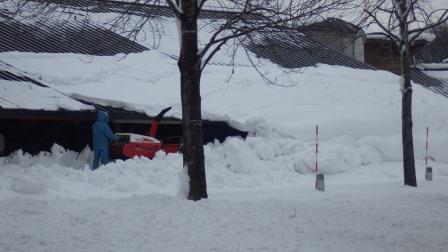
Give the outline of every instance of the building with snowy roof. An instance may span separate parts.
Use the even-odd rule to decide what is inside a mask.
[[[361,62],[365,62],[364,55],[365,51],[364,47],[366,40],[366,36],[362,28],[338,18],[330,18],[298,29],[312,39],[349,57],[357,60]]]
[[[419,38],[414,41],[410,48],[410,54],[414,56],[412,59],[411,79],[416,83],[421,85],[433,91],[434,92],[442,95],[448,97],[448,83],[442,79],[435,77],[435,75],[430,73],[445,71],[444,70],[443,64],[428,64],[420,63],[417,61],[415,56],[423,49],[433,42],[436,37],[432,34],[423,33]],[[365,62],[373,66],[378,69],[389,71],[398,75],[401,75],[401,69],[400,56],[396,44],[391,42],[389,38],[383,35],[371,34],[367,34],[367,38],[365,46]]]
[[[117,131],[134,132],[144,134],[148,131],[151,118],[157,112],[149,113],[125,102],[87,95],[82,92],[68,92],[61,89],[57,80],[49,80],[42,76],[49,72],[57,71],[63,76],[73,71],[76,67],[69,64],[62,68],[57,64],[42,71],[29,66],[21,66],[24,61],[13,56],[14,59],[2,58],[4,68],[0,77],[0,81],[7,92],[2,93],[4,102],[0,103],[0,117],[3,122],[1,131],[6,135],[6,154],[20,148],[32,153],[50,149],[53,141],[73,150],[79,151],[90,142],[90,125],[95,119],[95,114],[98,109],[110,113],[112,128]],[[38,18],[32,19],[3,16],[0,28],[3,37],[0,43],[0,52],[8,54],[23,53],[31,58],[44,54],[55,55],[71,54],[78,55],[88,55],[80,60],[95,67],[94,57],[134,54],[150,50],[148,46],[141,45],[94,23],[87,23],[75,17],[66,20],[51,16],[43,23],[38,22]],[[370,70],[370,67],[322,45],[301,34],[271,33],[257,33],[247,46],[257,57],[269,60],[286,68],[296,68],[312,66],[320,64],[338,65]],[[172,12],[165,6],[135,5],[112,2],[76,1],[67,0],[56,3],[78,10],[82,10],[92,13],[122,13],[126,11],[132,11],[134,15],[152,16],[156,18],[173,18]],[[205,120],[204,126],[205,142],[209,142],[215,139],[223,140],[228,136],[246,136],[245,132],[229,127],[227,123],[219,120]],[[161,135],[181,135],[180,115],[164,119],[160,131]],[[229,15],[235,15],[231,12],[208,10],[201,12],[201,19],[222,19]],[[175,51],[160,48],[160,52],[174,62],[177,58]],[[228,62],[220,60],[210,62],[210,65],[229,66]],[[32,105],[28,104],[25,97],[33,97]],[[253,67],[249,64],[235,64],[241,67]],[[75,71],[78,78],[86,73]],[[43,59],[39,64],[48,64],[49,60]],[[42,83],[53,83],[48,86]],[[21,71],[20,67],[27,71]],[[17,69],[14,73],[11,69]],[[61,132],[71,132],[66,134]]]
[[[134,5],[114,2],[78,1],[54,1],[79,11],[87,11],[91,17],[91,22],[80,21],[73,12],[73,18],[59,20],[53,17],[41,24],[32,19],[20,19],[2,16],[3,22],[0,27],[4,36],[0,42],[0,58],[6,67],[0,77],[0,82],[12,89],[9,78],[26,79],[29,91],[28,98],[41,87],[58,95],[46,94],[55,101],[49,105],[39,101],[30,108],[18,102],[14,109],[0,102],[0,115],[6,132],[7,152],[20,148],[33,153],[50,148],[52,143],[56,142],[68,148],[78,151],[90,142],[90,126],[98,109],[110,113],[112,128],[116,131],[146,134],[152,117],[168,105],[173,107],[162,123],[159,134],[166,136],[181,134],[181,113],[176,61],[178,49],[177,29],[174,17],[167,6]],[[261,81],[260,73],[269,78],[270,73],[281,71],[272,80],[281,79],[296,86],[296,81],[287,72],[323,64],[371,71],[375,68],[337,50],[316,41],[302,33],[286,33],[273,30],[254,34],[246,43],[248,52],[238,52],[231,57],[223,50],[209,64],[214,71],[205,71],[202,92],[204,108],[204,140],[209,143],[215,139],[222,141],[228,136],[244,136],[248,134],[259,134],[269,127],[260,126],[266,119],[262,116],[257,117],[251,108],[260,102],[269,102],[259,98],[260,93],[250,95],[245,90],[237,93],[248,95],[240,98],[234,93],[226,94],[225,86],[235,87],[234,83],[246,80],[250,83]],[[148,36],[129,39],[107,29],[98,20],[110,14],[120,14],[130,10],[133,15],[148,16],[159,19],[163,32],[159,38]],[[234,15],[232,12],[205,10],[201,12],[201,23]],[[6,98],[10,103],[20,100],[19,96],[10,95]],[[246,53],[250,54],[258,62],[251,62],[246,59]],[[245,76],[234,77],[233,71],[245,72]],[[24,128],[30,129],[28,135],[20,135]],[[251,73],[254,66],[258,68],[255,75]],[[244,88],[246,83],[237,88]]]
[[[397,46],[394,42],[391,42],[389,38],[383,35],[371,34],[367,34],[367,37],[365,47],[365,62],[379,69],[386,70],[394,73],[399,75],[401,72],[400,57]],[[411,56],[415,54],[421,49],[432,41],[434,37],[426,37],[422,36],[421,38],[414,41],[414,43],[410,46],[410,50]]]

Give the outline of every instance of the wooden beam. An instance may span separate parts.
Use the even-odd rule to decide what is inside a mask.
[[[0,118],[13,119],[25,119],[29,120],[33,119],[36,120],[75,120],[88,121],[92,121],[96,120],[96,111],[50,111],[38,110],[16,109],[4,109],[0,108]]]

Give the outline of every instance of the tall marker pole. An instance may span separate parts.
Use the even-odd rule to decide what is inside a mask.
[[[428,165],[428,147],[429,143],[428,145],[429,133],[429,127],[427,127],[426,130],[426,145],[425,152],[426,150],[425,157],[425,167],[429,166]]]
[[[316,125],[316,139],[315,152],[316,156],[315,163],[315,168],[316,176],[315,189],[319,191],[325,191],[324,176],[324,174],[323,173],[319,173],[318,161],[319,145],[318,141],[319,131],[318,125]]]
[[[316,131],[315,148],[315,171],[317,175],[318,171],[318,150],[319,152],[318,148],[319,144],[318,143],[318,138],[319,132],[318,125],[316,125]]]
[[[433,179],[433,174],[432,167],[429,167],[428,164],[428,158],[429,140],[429,127],[427,127],[426,130],[426,145],[425,152],[426,150],[425,159],[425,179],[428,181],[432,181]]]

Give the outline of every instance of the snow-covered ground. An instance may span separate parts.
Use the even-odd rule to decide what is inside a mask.
[[[402,171],[400,162],[379,162],[359,167],[349,167],[347,171],[326,174],[326,192],[314,191],[314,174],[310,172],[299,173],[278,163],[276,168],[266,167],[269,162],[246,154],[250,144],[235,139],[221,145],[210,145],[206,147],[209,199],[196,202],[188,201],[178,195],[181,158],[178,154],[160,155],[153,160],[137,159],[109,164],[94,172],[87,170],[88,150],[78,155],[54,145],[52,153],[43,153],[39,156],[32,157],[17,153],[6,160],[2,159],[0,169],[0,251],[170,251],[445,251],[448,244],[448,163],[432,162],[435,181],[424,181],[423,161],[417,161],[418,189],[402,186]]]

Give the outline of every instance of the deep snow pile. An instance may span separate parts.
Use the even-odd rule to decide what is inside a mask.
[[[181,161],[179,155],[159,155],[153,160],[137,159],[109,164],[93,172],[86,168],[90,153],[87,149],[79,155],[54,145],[51,153],[43,153],[33,157],[18,153],[0,161],[0,251],[87,251],[91,252],[152,251],[361,251],[445,251],[447,238],[448,216],[448,163],[431,162],[435,169],[435,182],[424,181],[423,162],[417,161],[418,188],[403,187],[401,162],[384,162],[375,151],[349,147],[352,139],[345,137],[328,141],[335,144],[333,152],[323,151],[322,156],[335,164],[327,168],[327,190],[323,193],[313,190],[314,176],[310,167],[296,170],[291,159],[313,152],[310,143],[289,142],[282,145],[268,146],[273,143],[259,138],[250,138],[245,142],[234,138],[223,144],[211,144],[206,147],[209,199],[193,202],[177,196]],[[345,161],[345,172],[337,173],[333,169]],[[364,160],[373,163],[360,165]],[[336,143],[343,144],[336,151]],[[360,159],[361,153],[365,153],[365,159]]]
[[[120,198],[134,195],[161,194],[176,196],[181,194],[182,158],[180,154],[166,154],[160,151],[153,160],[137,157],[127,161],[117,160],[106,165],[95,171],[90,170],[92,152],[87,147],[81,154],[66,150],[55,144],[50,152],[43,152],[35,156],[18,151],[5,158],[0,158],[0,198],[21,197],[55,198],[53,197],[80,199],[101,197],[110,198]],[[206,170],[209,192],[216,193],[243,190],[277,189],[282,188],[309,186],[309,180],[315,171],[315,143],[311,141],[304,141],[287,138],[249,136],[246,140],[238,138],[229,138],[223,143],[211,143],[205,146]],[[401,141],[397,138],[365,137],[357,140],[349,136],[340,136],[320,142],[319,169],[328,175],[358,171],[374,165],[383,167],[386,162],[400,162]],[[370,173],[360,175],[362,182],[385,180],[382,176],[369,177],[377,171],[370,171]],[[401,175],[393,175],[391,181],[401,181]],[[417,153],[416,158],[423,159],[424,152],[421,147],[422,153]],[[399,174],[400,168],[395,168],[393,172]],[[443,158],[443,153],[434,153],[431,158],[436,154]],[[440,174],[446,176],[445,171],[441,169]],[[417,141],[417,146],[424,144]]]
[[[79,154],[65,150],[56,144],[50,153],[42,153],[36,156],[31,156],[18,151],[9,157],[0,159],[0,178],[2,186],[0,198],[32,194],[52,197],[57,196],[65,198],[122,197],[137,194],[146,194],[157,193],[175,195],[179,194],[182,159],[179,154],[172,154],[166,155],[161,152],[152,160],[145,158],[136,158],[125,161],[118,160],[93,172],[88,168],[91,161],[91,151],[87,149]],[[245,141],[238,138],[229,138],[222,144],[218,143],[208,144],[205,148],[207,175],[209,190],[218,192],[231,190],[262,188],[280,188],[300,185],[301,175],[314,172],[315,167],[314,144],[295,140],[284,140],[277,141],[255,137],[250,137]],[[375,149],[369,146],[357,146],[355,140],[348,137],[335,139],[326,146],[322,146],[320,169],[328,174],[357,169],[364,165],[375,163],[382,161],[381,154]]]

